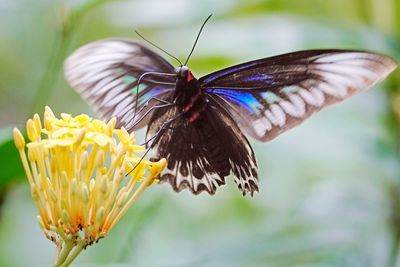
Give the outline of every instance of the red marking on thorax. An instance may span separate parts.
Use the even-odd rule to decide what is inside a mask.
[[[187,82],[189,82],[194,79],[194,77],[190,70],[189,70],[187,78]]]
[[[188,113],[188,119],[189,123],[192,123],[198,119],[201,115],[201,112],[205,109],[203,108],[200,110],[193,110],[193,108],[196,109],[198,108],[194,107],[196,105],[196,101],[198,101],[200,96],[201,96],[201,92],[199,89],[194,95],[190,97],[186,105],[184,106],[183,111],[184,113]],[[189,69],[187,77],[187,82],[189,82],[195,79],[195,78],[191,72]]]
[[[191,123],[197,120],[200,116],[200,112],[195,112],[195,114],[194,112],[190,118],[189,116],[189,122]]]
[[[184,108],[183,110],[185,113],[189,111],[193,106],[200,95],[200,91],[193,96],[192,96],[187,104]],[[187,82],[193,81],[192,80],[196,78],[193,75],[190,70],[188,71]]]
[[[201,93],[199,90],[199,92],[190,98],[189,102],[188,103],[184,108],[183,110],[185,113],[189,111],[193,106],[200,95]]]

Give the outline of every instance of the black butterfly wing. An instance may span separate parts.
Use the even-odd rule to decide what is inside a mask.
[[[117,117],[118,127],[123,126],[129,130],[137,129],[147,125],[150,116],[147,116],[139,122],[140,118],[149,111],[151,107],[160,103],[152,98],[167,99],[175,88],[175,77],[172,75],[148,75],[143,77],[139,86],[137,87],[140,76],[147,72],[158,72],[171,74],[175,74],[174,67],[156,53],[136,42],[127,40],[113,39],[106,39],[90,43],[78,49],[64,63],[65,77],[71,85],[86,101],[90,103],[99,114],[105,119],[109,119],[113,117]],[[139,89],[137,108],[135,111],[136,101],[136,90]],[[136,111],[141,111],[136,114],[134,119],[134,115]]]
[[[174,190],[178,192],[187,188],[194,194],[198,194],[204,191],[210,194],[214,194],[218,186],[225,184],[225,177],[233,173],[237,184],[243,195],[247,193],[252,194],[258,190],[257,179],[257,166],[253,151],[248,141],[228,112],[220,108],[211,98],[206,108],[195,122],[190,122],[182,116],[181,110],[177,106],[155,110],[149,125],[147,138],[154,138],[155,150],[158,156],[168,158],[167,168],[160,177],[160,181],[170,183]]]
[[[297,125],[314,113],[326,106],[343,100],[358,92],[364,91],[385,77],[396,68],[396,64],[391,58],[378,54],[359,51],[329,50],[311,50],[291,53],[264,59],[256,60],[221,70],[203,77],[199,81],[200,85],[214,101],[218,103],[220,107],[228,111],[244,131],[254,138],[264,142],[272,139],[287,130]]]

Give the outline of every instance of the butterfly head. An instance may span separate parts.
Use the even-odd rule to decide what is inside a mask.
[[[179,79],[189,82],[194,79],[194,77],[190,70],[187,66],[181,66],[177,68],[176,72]]]

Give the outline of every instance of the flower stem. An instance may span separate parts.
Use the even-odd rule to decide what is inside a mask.
[[[61,251],[61,254],[57,254],[56,263],[55,261],[54,267],[57,267],[62,266],[62,265],[66,260],[71,251],[74,247],[74,245],[72,241],[65,241],[65,245]]]
[[[70,253],[63,263],[59,266],[61,267],[66,267],[70,265],[75,258],[79,255],[82,250],[84,246],[83,242],[79,242],[78,245],[75,246],[72,252],[73,253]]]

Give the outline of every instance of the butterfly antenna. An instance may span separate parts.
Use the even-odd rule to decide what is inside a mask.
[[[147,42],[160,50],[171,57],[177,61],[180,65],[181,66],[183,65],[181,61],[176,57],[174,56],[170,53],[160,47],[154,43],[147,39],[136,30],[134,30],[136,34],[140,36],[143,40]]]
[[[203,23],[198,33],[193,46],[186,60],[184,66],[185,64],[185,67],[188,62],[194,50],[199,38],[202,31],[204,27],[207,22],[211,17],[214,14],[210,14]]]

